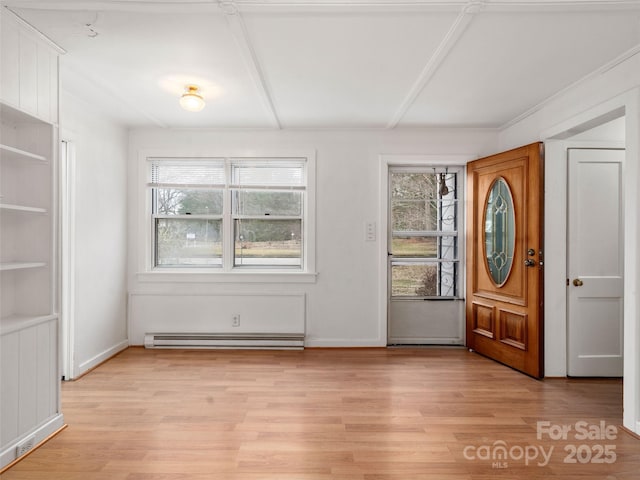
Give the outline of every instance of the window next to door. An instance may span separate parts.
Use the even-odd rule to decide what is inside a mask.
[[[390,171],[389,193],[390,205],[389,212],[391,260],[391,296],[395,298],[456,298],[460,296],[459,224],[460,208],[460,181],[458,169],[451,169],[427,167],[392,167]]]

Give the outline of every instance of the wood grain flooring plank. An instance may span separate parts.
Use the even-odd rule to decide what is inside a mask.
[[[70,427],[1,475],[2,480],[435,480],[637,480],[640,461],[640,441],[618,428],[622,419],[622,381],[605,379],[552,379],[537,381],[462,348],[308,349],[302,351],[156,350],[129,348],[75,382],[62,384],[63,413]],[[593,458],[600,444],[613,448],[616,460],[610,463],[581,462],[566,463],[567,450],[572,445]],[[617,428],[615,439],[576,440],[577,422],[592,426],[603,423]],[[572,429],[566,439],[538,438],[538,422]],[[526,462],[519,453],[536,447],[538,458]],[[545,465],[539,465],[540,449],[552,450]],[[508,458],[500,460],[499,447],[506,447]]]

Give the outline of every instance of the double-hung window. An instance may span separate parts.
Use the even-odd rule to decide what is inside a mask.
[[[307,190],[307,158],[149,158],[151,176],[150,191],[151,199],[153,268],[216,268],[225,271],[236,269],[304,269],[305,235],[305,206]]]

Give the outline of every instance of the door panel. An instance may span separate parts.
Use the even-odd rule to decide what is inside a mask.
[[[569,185],[568,274],[570,280],[568,290],[568,374],[572,376],[623,376],[623,264],[622,167],[625,150],[601,149],[569,149]]]
[[[543,144],[537,143],[471,162],[467,166],[468,197],[467,220],[467,347],[537,378],[543,377],[542,261],[543,193]],[[497,275],[495,270],[510,262],[509,273]]]
[[[409,344],[416,345],[425,344],[462,345],[464,336],[464,301],[446,301],[392,300],[389,304],[389,316],[391,320],[389,327],[389,344]]]

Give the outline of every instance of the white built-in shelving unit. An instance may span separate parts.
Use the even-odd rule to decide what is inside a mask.
[[[53,172],[55,126],[33,117],[7,105],[0,105],[0,263],[1,287],[0,319],[4,319],[15,315],[40,317],[55,312],[55,275],[54,227],[51,214],[54,203],[53,193]],[[0,324],[0,331],[4,330],[4,320]]]
[[[58,291],[57,192],[58,110],[58,57],[60,53],[53,44],[3,7],[0,11],[1,28],[0,59],[2,66],[0,73],[0,470],[62,427],[64,420],[60,410],[60,387]]]

